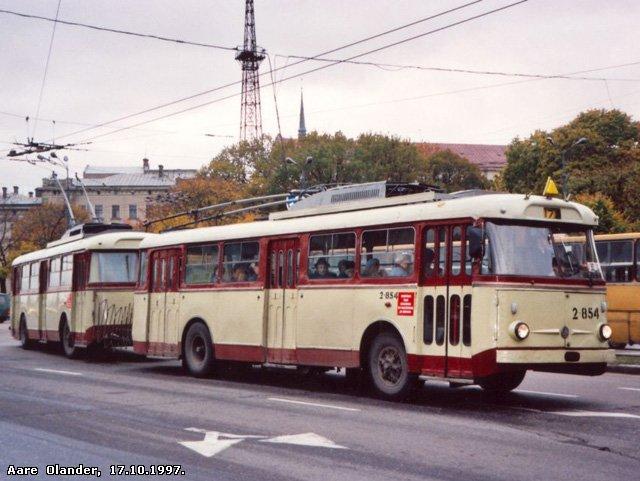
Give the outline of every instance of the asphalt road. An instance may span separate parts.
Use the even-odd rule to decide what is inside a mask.
[[[150,476],[110,475],[110,465],[144,465],[179,465],[184,475],[162,478],[196,480],[452,480],[631,480],[640,479],[640,376],[611,373],[595,378],[529,372],[521,388],[502,399],[490,398],[474,387],[452,389],[442,382],[429,382],[406,403],[391,403],[372,399],[352,390],[341,375],[305,376],[292,370],[255,368],[247,371],[226,371],[206,380],[186,377],[177,361],[143,360],[123,351],[101,361],[67,360],[51,347],[23,352],[10,337],[5,324],[0,327],[0,479],[17,479],[7,474],[9,466],[37,466],[40,474],[19,479],[95,479],[90,476],[45,476],[45,465],[99,467],[103,479],[154,479]]]

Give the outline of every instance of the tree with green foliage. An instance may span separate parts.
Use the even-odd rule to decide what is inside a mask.
[[[557,180],[560,186],[563,178],[561,169],[563,152],[568,176],[568,190],[573,194],[602,194],[611,199],[615,208],[632,222],[640,221],[640,208],[637,201],[640,190],[640,146],[640,124],[628,115],[618,110],[590,110],[580,114],[571,122],[550,132],[536,131],[527,139],[514,139],[506,153],[508,163],[501,175],[501,182],[510,192],[528,192],[541,193],[548,175]],[[586,142],[574,146],[576,140],[584,137]]]
[[[438,185],[445,189],[448,192],[473,189],[488,189],[489,183],[476,165],[472,164],[466,159],[448,150],[431,154],[426,160],[424,173],[420,180],[426,183]]]

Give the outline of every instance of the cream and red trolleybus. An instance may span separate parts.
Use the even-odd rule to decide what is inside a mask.
[[[418,377],[446,379],[457,384],[475,383],[489,390],[506,391],[519,386],[527,370],[594,375],[604,373],[609,355],[607,340],[611,333],[606,321],[605,287],[593,242],[592,229],[599,221],[591,210],[579,204],[546,197],[468,192],[447,195],[430,192],[388,197],[385,182],[336,188],[299,201],[288,211],[271,214],[267,221],[175,231],[145,239],[140,246],[149,259],[147,276],[136,288],[132,337],[136,353],[178,358],[193,375],[206,375],[217,360],[347,368],[347,374],[364,374],[381,396],[393,399],[403,397]],[[561,240],[571,235],[586,238],[586,248],[574,251]]]
[[[131,227],[125,224],[87,224],[70,229],[60,240],[48,243],[47,248],[20,256],[13,261],[11,328],[14,337],[20,341],[23,347],[28,348],[39,342],[60,342],[65,355],[72,358],[83,348],[92,345],[131,345],[131,327],[133,308],[133,293],[139,270],[139,245],[143,238],[154,235],[131,231]]]

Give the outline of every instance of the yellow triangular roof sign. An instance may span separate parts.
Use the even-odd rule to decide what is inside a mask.
[[[547,197],[557,196],[559,195],[559,191],[556,184],[552,179],[551,177],[548,177],[544,188],[543,195]]]

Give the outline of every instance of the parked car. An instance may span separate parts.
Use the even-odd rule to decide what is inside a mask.
[[[4,322],[5,320],[9,319],[10,313],[10,298],[8,294],[0,293],[0,323]]]

